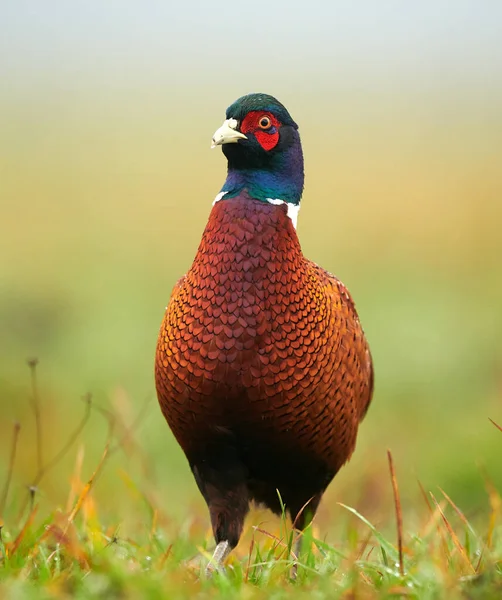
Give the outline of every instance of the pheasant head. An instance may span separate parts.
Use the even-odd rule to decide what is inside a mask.
[[[216,200],[227,199],[239,195],[244,189],[251,198],[265,202],[288,205],[288,212],[296,227],[296,220],[304,184],[304,170],[303,157],[298,127],[287,110],[278,100],[268,94],[254,93],[239,98],[226,110],[226,120],[213,136],[212,147],[221,146],[228,162],[228,172],[226,180]]]

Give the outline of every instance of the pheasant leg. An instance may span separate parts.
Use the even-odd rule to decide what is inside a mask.
[[[214,571],[223,570],[223,564],[225,560],[231,551],[231,547],[229,542],[225,540],[218,543],[213,554],[213,555],[206,568],[206,576],[210,577]]]

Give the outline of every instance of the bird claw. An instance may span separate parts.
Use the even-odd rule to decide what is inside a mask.
[[[207,564],[207,565],[205,569],[205,576],[208,580],[212,578],[213,574],[217,572],[221,574],[225,574],[226,570],[224,566],[222,565],[215,565],[212,560]]]

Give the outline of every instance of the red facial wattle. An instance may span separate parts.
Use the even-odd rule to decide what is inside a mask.
[[[267,112],[259,111],[250,111],[242,121],[240,129],[243,134],[252,133],[262,148],[266,151],[272,150],[277,144],[279,140],[279,128],[281,124],[274,115]],[[270,121],[270,126],[267,128],[260,127],[260,123],[264,118],[268,118]]]

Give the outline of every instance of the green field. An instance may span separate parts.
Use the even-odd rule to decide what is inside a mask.
[[[360,432],[357,452],[328,490],[299,563],[299,579],[290,583],[290,525],[262,511],[252,513],[226,573],[206,582],[199,567],[213,547],[206,510],[185,461],[157,407],[153,382],[153,358],[159,324],[174,282],[190,266],[213,199],[223,181],[225,166],[220,151],[209,152],[210,139],[235,93],[234,89],[203,90],[176,100],[162,86],[134,99],[97,91],[91,96],[48,89],[34,100],[22,94],[1,99],[0,376],[0,494],[8,477],[15,421],[21,425],[8,495],[1,501],[0,598],[106,598],[237,597],[241,598],[332,597],[496,598],[502,596],[502,529],[500,513],[502,434],[488,419],[502,425],[502,235],[502,203],[500,91],[488,103],[475,94],[403,93],[397,98],[382,92],[369,100],[327,89],[320,107],[314,92],[280,96],[299,123],[306,157],[306,188],[298,225],[304,253],[340,277],[352,292],[373,351],[376,375],[375,398]],[[404,554],[403,575],[399,568],[395,513],[386,450],[392,450],[402,502]],[[41,415],[38,434],[29,357],[38,357],[36,396]],[[329,125],[317,115],[330,113]],[[73,435],[86,416],[81,433]]]

